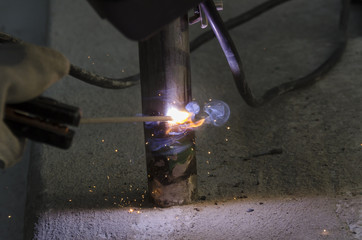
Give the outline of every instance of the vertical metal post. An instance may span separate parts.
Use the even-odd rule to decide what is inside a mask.
[[[150,38],[139,43],[140,74],[141,80],[143,114],[153,116],[162,115],[166,115],[168,108],[174,107],[183,110],[186,104],[191,101],[190,62],[188,23],[187,15],[177,19],[165,27],[159,32]],[[144,131],[145,135],[146,156],[148,177],[148,185],[151,199],[157,206],[164,207],[190,203],[196,197],[197,181],[196,161],[194,147],[194,131],[188,131],[178,136],[172,135],[167,132],[168,123],[160,123],[149,126],[146,122]]]

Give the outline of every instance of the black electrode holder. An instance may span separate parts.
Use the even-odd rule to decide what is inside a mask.
[[[64,149],[68,149],[71,145],[75,132],[68,128],[67,124],[73,126],[78,126],[81,118],[81,112],[79,108],[62,103],[50,98],[44,97],[39,97],[29,101],[18,104],[10,104],[6,105],[4,118],[5,122],[14,134],[20,137],[28,138],[35,141],[47,144]]]

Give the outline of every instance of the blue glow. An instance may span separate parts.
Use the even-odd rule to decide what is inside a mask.
[[[191,102],[190,102],[186,105],[185,109],[189,112],[195,114],[195,115],[199,113],[200,111],[200,107],[198,103],[194,101]]]
[[[148,142],[147,147],[152,151],[162,151],[162,154],[177,154],[193,146],[192,145],[183,141],[184,137],[190,132],[195,130],[196,128],[189,127],[189,123],[181,124],[172,126],[172,129],[166,132],[168,123],[152,122],[145,122],[145,128],[152,129],[153,133],[152,137],[148,138]],[[228,105],[224,102],[219,100],[213,100],[213,101],[206,103],[203,110],[206,114],[201,114],[201,117],[206,115],[204,124],[212,124],[215,126],[221,126],[225,124],[228,120],[230,115],[230,109]],[[198,103],[194,101],[188,103],[185,107],[186,111],[192,114],[192,122],[195,118],[195,115],[200,113],[200,107]]]
[[[212,124],[215,126],[221,126],[225,124],[228,120],[230,115],[230,109],[228,105],[224,102],[220,100],[214,100],[204,105],[204,112],[208,114],[210,116],[207,118],[207,122]]]

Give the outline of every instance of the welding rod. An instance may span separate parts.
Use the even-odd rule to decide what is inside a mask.
[[[160,122],[171,121],[174,119],[170,116],[137,116],[133,117],[119,117],[99,118],[84,118],[80,120],[80,124],[87,124],[106,123],[117,123],[136,122]]]

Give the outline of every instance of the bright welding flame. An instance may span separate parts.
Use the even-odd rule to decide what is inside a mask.
[[[202,119],[195,122],[192,121],[193,114],[187,111],[181,111],[173,107],[168,110],[167,115],[167,116],[171,116],[173,119],[173,121],[169,121],[169,129],[165,132],[168,134],[177,134],[177,132],[181,133],[186,130],[189,129],[200,127],[205,121],[205,119]]]
[[[173,107],[169,109],[167,113],[167,116],[171,116],[173,120],[172,123],[178,124],[182,124],[186,122],[190,117],[191,119],[192,114],[186,111],[181,111],[176,109],[176,108]]]
[[[208,124],[216,126],[221,126],[226,123],[230,115],[230,110],[227,104],[219,100],[213,100],[204,105],[203,112],[199,115],[201,109],[197,102],[193,101],[188,103],[182,111],[176,107],[170,105],[166,114],[166,116],[170,116],[172,120],[166,122],[166,124],[157,122],[146,122],[145,127],[152,130],[151,136],[147,139],[146,146],[152,151],[158,151],[162,149],[173,154],[179,153],[190,147],[192,145],[184,144],[183,137],[189,134],[189,131],[192,131],[204,124]],[[197,115],[199,116],[200,120],[195,120]],[[225,141],[229,141],[226,138]]]

